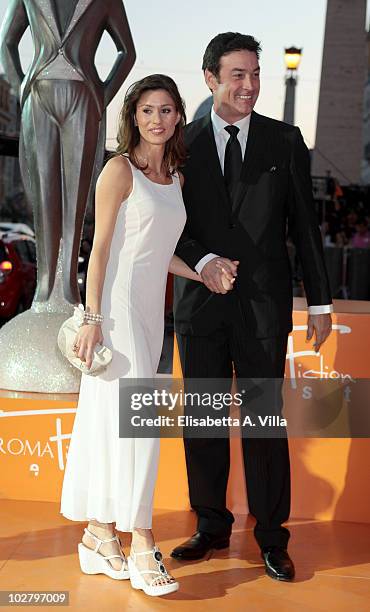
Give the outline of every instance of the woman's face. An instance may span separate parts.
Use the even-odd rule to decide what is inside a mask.
[[[137,103],[135,119],[137,123],[141,138],[153,145],[163,145],[173,136],[176,125],[180,120],[180,115],[177,111],[173,99],[167,91],[162,89],[150,90],[142,94]]]

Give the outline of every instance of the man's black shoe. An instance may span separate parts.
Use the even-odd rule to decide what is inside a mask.
[[[265,563],[266,573],[269,576],[274,579],[284,581],[289,581],[293,579],[295,574],[295,570],[294,565],[288,554],[287,550],[277,546],[271,546],[262,548],[261,555]]]
[[[218,536],[201,531],[197,531],[193,536],[182,544],[178,546],[172,551],[171,556],[176,559],[183,560],[195,560],[200,559],[206,555],[206,553],[213,549],[219,549],[228,548],[230,536]]]

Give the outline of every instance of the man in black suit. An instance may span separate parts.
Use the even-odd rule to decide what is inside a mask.
[[[316,351],[330,333],[332,305],[319,230],[312,196],[309,155],[298,128],[253,112],[260,88],[259,44],[252,36],[229,32],[217,35],[209,44],[203,57],[203,69],[206,82],[213,95],[213,107],[209,115],[188,125],[186,131],[188,157],[185,169],[184,199],[187,211],[187,223],[175,253],[202,276],[203,283],[175,277],[174,316],[184,379],[209,378],[232,379],[234,369],[237,379],[266,378],[281,381],[284,375],[287,339],[292,327],[292,283],[286,240],[287,223],[294,239],[302,265],[308,305],[308,340],[315,336]],[[255,534],[269,576],[281,580],[291,580],[294,575],[294,566],[287,552],[289,530],[281,525],[288,519],[290,510],[290,474],[288,440],[285,435],[278,437],[243,437],[243,452],[250,513],[256,518]],[[200,559],[209,549],[228,547],[234,517],[226,506],[226,492],[229,470],[229,437],[189,438],[184,439],[191,505],[198,515],[198,529],[192,538],[174,549],[172,556],[181,560]],[[226,292],[221,281],[221,265],[236,276],[233,290]],[[265,414],[269,413],[270,406],[265,406]]]

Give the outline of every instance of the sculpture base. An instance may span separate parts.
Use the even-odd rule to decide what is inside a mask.
[[[2,327],[0,331],[0,389],[28,392],[53,393],[79,393],[81,372],[71,365],[58,349],[57,338],[60,327],[67,318],[73,315],[73,305],[64,298],[62,285],[63,271],[63,243],[61,239],[59,250],[54,287],[48,300],[44,302],[33,301],[31,309],[19,314]]]
[[[69,363],[61,353],[57,345],[57,337],[61,324],[74,313],[72,305],[65,307],[66,312],[52,312],[42,309],[42,312],[37,312],[37,302],[30,309],[20,314],[3,326],[0,331],[0,388],[10,390],[49,393],[78,393],[80,384],[81,373]]]

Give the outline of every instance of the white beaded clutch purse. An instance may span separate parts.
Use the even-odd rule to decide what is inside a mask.
[[[73,350],[73,346],[79,329],[84,321],[84,308],[82,304],[75,306],[73,316],[69,318],[62,324],[58,333],[57,342],[59,348],[61,352],[68,360],[71,364],[82,372],[86,374],[95,376],[102,373],[107,367],[112,360],[112,351],[108,348],[99,344],[96,345],[93,355],[93,360],[90,368],[87,368],[86,364],[77,356]]]

